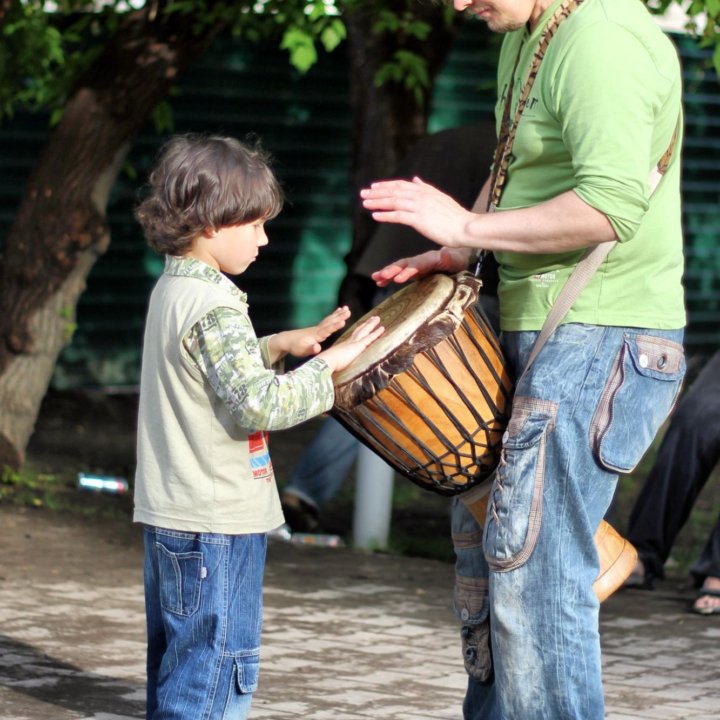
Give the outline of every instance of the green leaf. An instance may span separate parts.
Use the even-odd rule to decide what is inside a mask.
[[[323,30],[320,36],[321,41],[324,47],[327,52],[331,52],[346,38],[346,29],[344,24],[339,20],[334,20],[330,25]]]
[[[379,17],[373,26],[372,30],[374,34],[379,34],[383,32],[389,32],[393,33],[398,31],[400,27],[400,20],[399,16],[387,9],[384,9],[379,12]]]
[[[432,30],[428,23],[421,21],[414,21],[409,23],[405,27],[405,31],[408,35],[413,36],[421,40],[426,40]]]
[[[289,51],[290,59],[291,64],[298,70],[303,73],[307,72],[317,61],[317,53],[313,39],[308,33],[298,27],[294,27],[287,30],[283,36],[280,47]]]
[[[161,100],[155,107],[152,113],[152,119],[156,132],[161,133],[172,133],[174,130],[174,119],[171,106],[169,102],[165,100]]]

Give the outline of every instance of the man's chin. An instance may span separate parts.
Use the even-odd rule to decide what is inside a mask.
[[[488,21],[487,23],[488,27],[491,31],[495,33],[502,34],[515,31],[523,27],[525,23],[508,23]]]

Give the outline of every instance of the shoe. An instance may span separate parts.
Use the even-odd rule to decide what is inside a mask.
[[[290,528],[293,533],[316,533],[320,527],[318,509],[293,494],[286,493],[281,496],[281,504],[286,523]]]
[[[720,590],[701,588],[697,593],[696,598],[690,606],[689,611],[693,613],[706,616],[713,615],[720,615],[720,605],[708,607],[698,606],[698,600],[704,597],[720,598]]]
[[[654,590],[654,582],[655,576],[646,570],[642,560],[638,559],[637,563],[633,571],[624,582],[623,587],[627,589]]]

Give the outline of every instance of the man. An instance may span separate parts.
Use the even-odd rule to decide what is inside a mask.
[[[643,455],[675,400],[685,369],[682,341],[685,318],[681,276],[683,266],[677,150],[655,192],[651,194],[650,173],[681,131],[681,83],[677,53],[639,0],[455,0],[456,11],[470,10],[495,31],[506,33],[499,61],[496,115],[501,142],[514,135],[513,145],[494,161],[501,180],[485,183],[476,212],[469,212],[422,180],[377,182],[360,194],[376,221],[408,224],[442,247],[389,265],[372,275],[380,287],[438,271],[455,272],[467,267],[478,249],[493,252],[499,264],[502,343],[517,382],[513,410],[493,484],[483,535],[469,517],[454,517],[458,562],[469,568],[467,582],[457,582],[456,601],[462,620],[469,680],[464,709],[467,720],[599,720],[604,717],[597,600],[591,587],[600,567],[592,538],[612,498],[619,473],[631,470]],[[617,243],[527,372],[523,374],[532,346],[562,286],[587,249],[613,240]],[[474,577],[483,568],[488,579]]]

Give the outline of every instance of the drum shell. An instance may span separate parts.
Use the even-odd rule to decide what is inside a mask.
[[[455,331],[431,347],[417,353],[408,369],[392,377],[384,388],[350,410],[334,407],[333,415],[396,470],[420,486],[441,494],[453,495],[466,490],[489,477],[497,463],[502,437],[508,418],[512,385],[497,339],[474,301],[465,310],[462,320]]]

